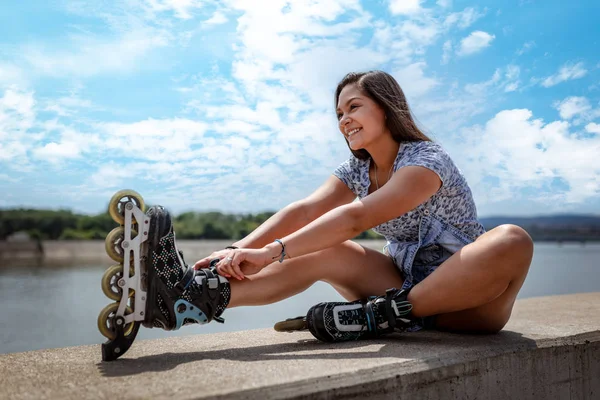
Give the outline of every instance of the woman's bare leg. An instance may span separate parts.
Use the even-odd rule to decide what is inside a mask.
[[[390,287],[400,288],[403,283],[400,273],[389,257],[378,251],[364,247],[352,241],[347,241],[339,245],[310,254],[286,260],[282,263],[274,262],[257,274],[246,276],[245,280],[239,281],[230,278],[231,292],[231,298],[228,307],[270,304],[292,296],[305,290],[318,281],[324,281],[332,285],[342,296],[351,301],[373,295],[382,295]]]
[[[446,330],[495,332],[500,330],[509,319],[514,302],[527,274],[533,255],[533,242],[525,230],[513,225],[503,225],[483,234],[474,242],[464,247],[445,262],[433,273],[413,288],[407,299],[413,304],[413,313],[417,316],[439,315],[436,321],[437,328]]]
[[[419,317],[437,315],[436,327],[444,330],[494,332],[501,329],[509,319],[515,299],[526,277],[533,254],[533,244],[528,234],[520,228],[512,225],[505,225],[485,233],[474,242],[466,246],[446,261],[432,274],[412,289],[407,299],[413,304],[413,315]],[[270,265],[256,275],[248,276],[242,281],[230,280],[233,293],[228,307],[270,304],[302,292],[319,280],[328,282],[350,301],[373,295],[383,295],[388,288],[400,288],[403,283],[401,276],[389,257],[375,250],[362,247],[350,240],[340,245],[311,254]]]

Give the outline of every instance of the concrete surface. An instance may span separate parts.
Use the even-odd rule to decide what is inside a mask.
[[[101,362],[99,345],[0,355],[0,399],[66,399],[99,398],[103,399],[172,398],[182,399],[209,398],[263,399],[268,398],[361,398],[464,399],[600,399],[600,292],[521,300],[517,302],[511,321],[501,334],[484,336],[425,332],[392,335],[384,339],[337,344],[319,343],[307,333],[280,333],[270,330],[261,330],[136,342],[122,359],[109,363]],[[73,329],[77,329],[77,321],[73,321]]]

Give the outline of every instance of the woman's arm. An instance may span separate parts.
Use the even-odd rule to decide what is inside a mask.
[[[272,242],[277,238],[284,237],[302,228],[317,218],[329,211],[343,204],[347,204],[353,200],[355,196],[344,183],[337,178],[331,175],[314,193],[302,200],[290,204],[275,214],[244,238],[233,244],[235,246],[241,248],[260,248]]]
[[[279,238],[284,237],[302,228],[330,210],[352,201],[356,197],[347,186],[336,177],[330,176],[324,184],[308,197],[285,207],[275,214],[244,238],[236,242],[233,246],[249,249],[259,249]],[[223,259],[231,250],[219,250],[195,263],[195,269],[205,268],[216,258]]]
[[[410,166],[399,169],[385,186],[360,201],[338,207],[328,212],[297,231],[281,239],[285,245],[286,251],[289,257],[296,257],[314,252],[341,243],[354,237],[366,230],[404,214],[424,202],[437,192],[441,186],[441,180],[437,174],[431,170],[418,166]],[[276,242],[264,246],[272,260],[278,259],[281,252],[281,245]]]
[[[310,222],[303,203],[299,201],[290,204],[276,213],[245,237],[232,245],[241,248],[260,248],[271,242],[276,238],[284,236],[301,228]]]
[[[438,174],[427,168],[419,166],[401,167],[382,188],[367,196],[360,201],[338,206],[296,231],[280,239],[284,244],[287,258],[292,258],[311,253],[339,244],[356,236],[361,232],[402,215],[426,201],[440,189],[442,182]],[[281,243],[275,242],[258,249],[242,249],[233,251],[231,260],[221,260],[217,265],[218,272],[226,276],[232,276],[241,280],[246,274],[251,275],[280,258],[282,251]]]

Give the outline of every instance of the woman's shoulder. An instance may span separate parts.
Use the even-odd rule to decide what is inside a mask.
[[[434,141],[424,140],[419,140],[415,141],[410,141],[402,142],[403,147],[407,150],[416,152],[417,151],[421,151],[440,152],[445,153],[443,146],[438,143]]]
[[[461,173],[449,155],[441,145],[435,142],[429,141],[417,141],[415,142],[405,142],[398,155],[399,159],[396,166],[396,170],[404,166],[421,166],[430,169],[438,174],[445,186],[462,185]]]
[[[410,160],[419,159],[436,159],[442,162],[447,162],[452,163],[450,156],[439,143],[431,141],[412,141],[410,142],[403,142],[398,155],[400,159]]]

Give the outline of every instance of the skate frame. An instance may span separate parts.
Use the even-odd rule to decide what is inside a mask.
[[[124,251],[123,270],[122,278],[117,283],[122,290],[122,295],[116,315],[124,318],[124,326],[135,321],[144,321],[144,313],[147,296],[147,292],[142,287],[142,262],[140,254],[143,243],[148,239],[149,219],[132,201],[125,204],[124,239],[121,245]],[[129,289],[134,289],[134,297],[133,314],[125,315],[129,294]],[[138,233],[136,237],[132,239],[133,216],[138,224]],[[134,275],[129,277],[132,252],[133,254]]]

